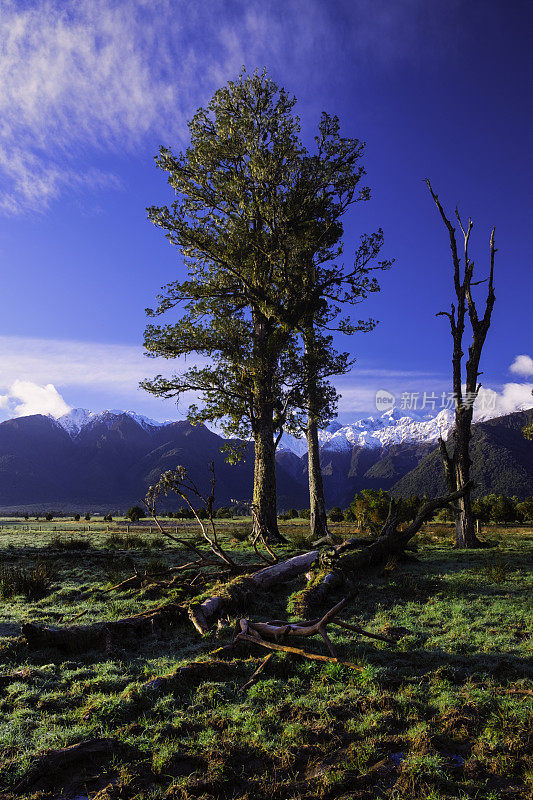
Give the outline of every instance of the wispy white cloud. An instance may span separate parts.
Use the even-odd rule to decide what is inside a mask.
[[[509,368],[511,372],[520,375],[527,377],[533,376],[533,359],[528,355],[523,354],[517,356]]]
[[[61,388],[67,386],[84,387],[95,389],[119,390],[124,392],[135,391],[140,380],[158,373],[169,374],[194,364],[203,364],[204,360],[195,358],[166,360],[145,358],[142,347],[127,345],[107,344],[11,336],[0,336],[0,390],[4,391],[16,381],[30,381],[40,385],[50,383]]]
[[[31,381],[15,380],[5,395],[0,395],[0,407],[8,417],[17,417],[35,414],[51,415],[56,418],[70,411],[70,407],[64,400],[53,384],[39,385]]]
[[[169,376],[191,366],[205,364],[205,359],[192,357],[168,360],[147,358],[139,346],[70,341],[11,336],[0,336],[0,419],[32,413],[50,413],[56,417],[55,409],[65,414],[69,407],[62,395],[68,397],[71,403],[95,410],[121,406],[159,418],[184,414],[189,404],[199,399],[191,393],[183,394],[177,412],[175,401],[153,398],[139,388],[139,381],[159,373]]]
[[[230,3],[196,4],[166,0],[123,0],[120,4],[106,0],[47,0],[22,4],[16,0],[3,0],[0,21],[2,49],[0,56],[0,168],[7,186],[0,195],[0,210],[6,213],[44,209],[66,189],[118,186],[118,177],[83,167],[89,157],[95,159],[110,152],[130,155],[147,136],[181,137],[190,112],[219,84],[234,76],[245,61],[254,67],[267,41],[272,48],[272,39],[262,37],[269,28],[286,42],[282,25],[275,22],[275,16],[255,3],[244,5],[237,26],[228,15]],[[296,43],[301,24],[293,30]]]
[[[284,4],[259,0],[222,0],[194,4],[185,0],[27,0],[2,0],[0,19],[0,172],[5,186],[0,193],[0,212],[44,211],[64,191],[120,186],[119,178],[97,168],[98,159],[112,153],[118,157],[132,156],[143,142],[180,142],[186,131],[186,121],[197,106],[206,101],[214,89],[234,77],[244,63],[250,70],[264,65],[282,74],[300,74],[320,56],[323,67],[313,73],[327,80],[332,57],[342,46],[348,49],[351,57],[374,65],[407,58],[430,46],[439,51],[428,30],[440,31],[442,7],[432,5],[432,20],[423,14],[424,0],[405,0],[392,4],[386,0],[354,0],[342,9],[319,0],[286,0]],[[448,15],[460,0],[449,0],[445,5]]]

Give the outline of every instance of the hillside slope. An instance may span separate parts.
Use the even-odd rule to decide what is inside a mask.
[[[471,447],[472,467],[472,477],[475,483],[474,495],[479,496],[491,493],[522,497],[533,496],[533,442],[525,439],[522,432],[524,426],[533,421],[533,410],[515,413],[476,424],[473,428],[473,434]],[[445,491],[444,472],[437,447],[413,469],[394,484],[391,490],[395,496],[406,496],[425,493],[432,497]]]

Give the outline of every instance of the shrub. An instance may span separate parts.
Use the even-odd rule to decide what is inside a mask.
[[[125,516],[132,522],[137,522],[141,519],[145,517],[145,513],[143,509],[139,506],[133,506],[128,509]]]
[[[67,550],[87,550],[90,546],[90,542],[86,539],[71,537],[69,539],[65,539],[58,535],[50,540],[47,545],[50,549]]]
[[[46,563],[42,562],[32,567],[25,568],[11,567],[4,566],[0,568],[0,597],[7,599],[20,594],[24,595],[27,601],[39,600],[47,594],[55,577],[53,570]]]
[[[74,514],[74,519],[75,521],[79,521],[80,519],[80,515],[81,514],[78,513]]]
[[[231,516],[229,508],[225,506],[221,506],[216,512],[216,518],[223,519],[229,519]]]
[[[51,521],[53,518],[53,514],[51,513],[47,513],[45,516],[46,521]]]
[[[90,513],[86,513],[84,518],[85,518],[86,521],[90,521],[91,517]]]
[[[329,519],[333,522],[342,522],[344,519],[344,515],[341,509],[335,506],[330,511],[329,515]]]
[[[295,547],[299,549],[306,549],[310,544],[310,532],[308,529],[302,530],[296,527],[290,531],[290,538]]]
[[[298,517],[302,519],[310,519],[310,509],[301,509],[298,513]]]
[[[146,539],[136,534],[131,534],[121,535],[113,532],[104,542],[105,547],[113,549],[123,549],[127,550],[132,549],[147,549],[151,547],[159,547],[162,540],[154,538],[153,540]]]

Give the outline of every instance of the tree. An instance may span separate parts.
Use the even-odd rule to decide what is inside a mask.
[[[339,506],[335,506],[330,509],[329,516],[330,521],[335,522],[342,522],[344,519],[344,515],[342,511]]]
[[[79,521],[80,519],[80,515],[81,514],[78,513],[74,514],[74,519],[75,521]]]
[[[169,207],[148,208],[149,219],[167,231],[168,240],[179,247],[189,269],[190,280],[169,284],[153,315],[163,313],[183,303],[186,311],[176,324],[163,327],[148,326],[144,342],[149,354],[171,357],[193,352],[209,357],[209,367],[190,370],[168,382],[159,377],[142,385],[152,393],[165,396],[178,396],[189,389],[201,393],[204,403],[202,410],[192,408],[190,416],[195,422],[221,420],[225,432],[254,438],[255,456],[253,505],[255,525],[272,539],[280,539],[276,517],[275,437],[282,425],[286,403],[282,357],[293,334],[293,325],[279,325],[272,305],[288,304],[297,284],[284,251],[287,231],[298,215],[290,194],[298,175],[301,146],[298,140],[299,122],[292,112],[295,100],[263,74],[243,75],[217,91],[205,110],[200,108],[189,125],[192,142],[186,153],[174,156],[170,150],[162,147],[156,164],[169,173],[169,181],[179,198]]]
[[[350,507],[350,508],[361,530],[367,529],[375,533],[385,522],[388,516],[391,503],[391,497],[386,491],[379,489],[365,489],[356,495]]]
[[[156,164],[169,173],[169,181],[179,198],[170,207],[148,208],[149,218],[166,232],[170,241],[179,247],[189,269],[189,281],[170,283],[151,316],[162,315],[182,303],[185,312],[177,323],[164,326],[148,325],[144,341],[149,355],[171,357],[193,352],[209,357],[208,367],[192,368],[168,381],[160,376],[141,384],[154,394],[171,398],[191,390],[202,395],[203,408],[191,407],[190,420],[196,422],[220,421],[225,433],[254,439],[255,449],[253,504],[254,528],[273,540],[280,540],[276,510],[275,448],[291,415],[298,417],[298,399],[302,394],[302,372],[296,368],[298,348],[296,337],[329,301],[354,278],[337,265],[320,269],[340,253],[337,244],[342,233],[339,217],[357,197],[356,188],[362,173],[357,164],[361,150],[360,142],[340,138],[337,119],[323,114],[317,138],[317,154],[309,155],[298,138],[299,121],[292,111],[295,101],[264,74],[242,75],[216,92],[207,109],[200,109],[190,123],[191,145],[184,154],[176,155],[162,147]],[[366,240],[378,242],[379,234]]]
[[[469,244],[473,223],[470,217],[465,228],[457,208],[455,214],[463,236],[463,266],[461,262],[455,230],[430,182],[426,179],[429,190],[448,232],[452,257],[455,290],[457,305],[452,303],[450,312],[442,311],[437,314],[448,317],[453,341],[452,368],[452,381],[455,404],[455,426],[453,432],[453,452],[449,452],[447,445],[441,437],[439,444],[449,493],[466,486],[470,480],[470,445],[473,410],[481,385],[478,381],[480,374],[479,367],[482,351],[490,325],[495,298],[494,287],[495,231],[493,227],[490,239],[490,261],[488,278],[481,281],[474,281],[474,263],[469,254]],[[456,548],[470,548],[483,546],[475,534],[471,495],[471,489],[460,498],[455,508],[456,538]],[[487,282],[487,293],[483,315],[479,316],[472,290],[476,285]],[[467,316],[472,330],[472,338],[465,367],[465,386],[463,390],[463,340]]]
[[[346,353],[336,353],[332,338],[323,331],[337,331],[351,335],[358,331],[371,331],[376,324],[373,319],[352,321],[349,315],[339,319],[340,312],[363,301],[370,292],[379,291],[377,280],[368,274],[375,269],[387,269],[392,261],[375,262],[384,241],[381,229],[371,235],[363,235],[352,265],[346,267],[338,260],[342,253],[342,217],[350,206],[370,198],[369,187],[358,187],[366,171],[360,163],[365,145],[357,139],[341,137],[338,117],[323,113],[315,140],[317,153],[302,157],[301,177],[297,187],[298,205],[306,210],[307,222],[303,242],[291,255],[303,259],[298,296],[302,311],[300,327],[304,350],[301,366],[302,407],[305,412],[305,432],[308,448],[308,467],[310,502],[310,525],[312,535],[321,538],[328,535],[326,510],[320,461],[318,431],[321,426],[326,426],[336,414],[337,394],[328,381],[329,377],[347,373],[355,361]],[[280,321],[285,322],[282,312]]]
[[[84,517],[86,521],[90,521],[91,517],[91,514],[87,512]]]
[[[125,515],[127,519],[128,519],[132,522],[137,522],[146,516],[144,509],[141,507],[136,505],[129,508]]]
[[[533,521],[533,497],[527,497],[522,501],[516,504],[516,510],[517,514],[522,521]]]

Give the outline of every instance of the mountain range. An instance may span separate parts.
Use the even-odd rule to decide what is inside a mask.
[[[216,463],[216,506],[251,500],[253,473],[253,443],[244,443],[243,461],[235,465],[227,464],[221,448],[227,441],[203,425],[193,426],[185,421],[160,423],[130,411],[91,412],[76,408],[59,419],[41,415],[13,418],[0,424],[0,508],[4,511],[49,509],[96,512],[124,509],[140,500],[162,472],[183,463],[201,489],[206,492],[209,484],[208,461]],[[427,494],[432,496],[445,490],[442,469],[436,447],[438,436],[449,433],[454,418],[449,410],[417,420],[395,409],[377,417],[371,417],[343,427],[337,422],[321,433],[321,455],[327,505],[348,506],[356,492],[364,488],[384,488],[396,495]],[[522,427],[533,420],[533,409],[479,422],[474,427],[472,450],[477,494],[495,492],[522,497],[533,495],[533,443],[522,438]],[[279,509],[308,507],[306,441],[284,435],[277,454]],[[170,509],[183,504],[165,500],[164,507]]]

